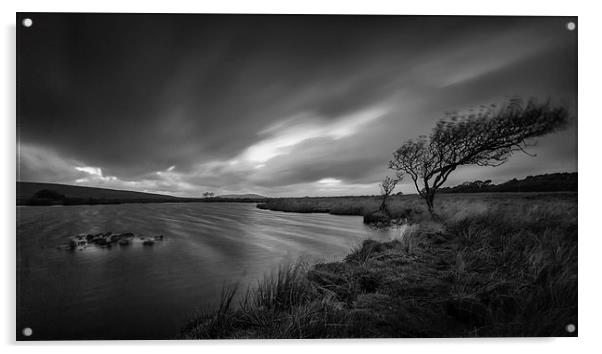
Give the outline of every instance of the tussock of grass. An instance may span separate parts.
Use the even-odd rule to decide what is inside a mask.
[[[183,338],[302,338],[499,336],[574,336],[564,331],[567,324],[577,324],[577,212],[576,195],[551,196],[541,195],[534,198],[517,197],[472,199],[451,198],[440,204],[440,220],[432,221],[418,213],[418,221],[401,239],[388,242],[365,241],[340,262],[324,263],[308,267],[295,266],[285,267],[247,291],[235,305],[233,292],[225,290],[218,310],[203,314],[192,320],[182,332]]]
[[[189,322],[183,330],[180,337],[189,339],[232,338],[313,338],[329,336],[338,337],[337,326],[343,326],[346,322],[346,314],[342,306],[337,303],[332,295],[328,295],[318,290],[316,286],[309,281],[306,270],[298,265],[279,268],[278,272],[271,276],[267,277],[254,288],[248,290],[242,297],[236,307],[232,304],[233,292],[227,291],[223,292],[219,308],[214,312],[201,314]]]

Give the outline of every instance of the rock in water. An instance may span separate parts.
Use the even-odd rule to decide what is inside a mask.
[[[382,225],[388,225],[390,222],[390,216],[386,213],[382,211],[377,211],[370,214],[365,215],[364,218],[364,223],[367,224],[374,224],[378,225],[379,223]]]
[[[118,244],[121,246],[131,245],[136,240],[140,240],[144,246],[152,246],[157,242],[163,241],[164,237],[162,234],[154,236],[136,236],[133,232],[119,233],[112,234],[114,233],[110,232],[104,232],[93,234],[80,234],[72,236],[69,236],[69,241],[67,245],[68,249],[84,248],[93,244],[99,246],[110,248],[112,244]],[[61,248],[66,247],[62,245]]]
[[[105,245],[107,244],[107,240],[105,238],[101,237],[97,237],[93,239],[93,243],[99,245]]]

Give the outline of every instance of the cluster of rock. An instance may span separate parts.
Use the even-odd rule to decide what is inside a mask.
[[[163,241],[164,237],[163,235],[153,236],[150,237],[138,236],[131,232],[121,233],[113,233],[109,231],[105,233],[89,234],[81,234],[71,237],[68,244],[68,248],[73,249],[80,247],[84,248],[90,245],[95,245],[103,247],[110,247],[115,244],[122,246],[127,246],[136,241],[141,241],[143,246],[153,246],[156,242]]]

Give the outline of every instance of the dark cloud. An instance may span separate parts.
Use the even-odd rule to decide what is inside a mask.
[[[566,18],[348,16],[26,14],[34,19],[35,27],[18,30],[18,124],[21,149],[21,180],[80,183],[198,195],[208,188],[229,191],[278,191],[284,194],[310,194],[311,184],[328,177],[348,184],[372,186],[386,171],[386,160],[401,141],[428,132],[444,111],[486,103],[514,94],[551,98],[576,103],[576,34],[565,29]],[[576,136],[546,139],[539,148],[544,153],[550,151],[566,157],[567,170],[576,164]],[[538,157],[538,172],[559,168],[553,157]],[[91,174],[74,169],[84,166],[101,168],[102,174]],[[522,176],[530,173],[528,165],[507,170]],[[367,110],[378,111],[364,121],[361,114]]]

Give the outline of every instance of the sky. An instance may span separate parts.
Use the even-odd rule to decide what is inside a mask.
[[[270,196],[370,195],[379,193],[378,183],[386,176],[395,176],[386,163],[404,141],[428,134],[445,112],[498,102],[513,96],[532,97],[568,106],[573,120],[566,130],[539,138],[530,150],[536,157],[515,153],[506,164],[498,167],[463,166],[450,176],[446,184],[452,186],[466,181],[490,179],[495,183],[542,173],[577,171],[577,31],[567,30],[568,17],[469,17],[212,15],[18,14],[18,18],[32,17],[34,26],[17,28],[17,113],[18,153],[17,180],[113,188],[193,197],[209,191],[218,194],[255,193]],[[416,193],[410,180],[402,180],[395,192]]]

